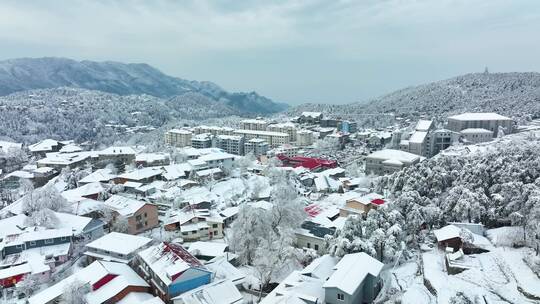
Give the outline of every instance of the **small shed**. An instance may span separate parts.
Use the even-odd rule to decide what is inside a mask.
[[[444,227],[434,231],[434,233],[440,248],[444,248],[448,247],[453,248],[454,252],[462,248],[463,242],[461,236],[461,230],[459,227],[452,225],[448,225]]]

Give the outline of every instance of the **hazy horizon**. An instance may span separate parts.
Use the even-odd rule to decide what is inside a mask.
[[[535,39],[540,28],[540,2],[532,0],[514,1],[473,1],[451,0],[429,1],[281,1],[268,4],[255,1],[189,1],[180,3],[166,0],[149,3],[141,1],[100,1],[74,0],[62,4],[36,1],[5,1],[0,4],[0,36],[3,46],[0,50],[0,59],[27,57],[65,57],[77,60],[114,61],[150,64],[169,75],[191,80],[212,81],[230,91],[255,91],[276,101],[294,105],[308,102],[339,104],[368,100],[406,87],[445,79],[468,73],[482,72],[486,66],[493,72],[523,72],[540,71],[540,39]]]

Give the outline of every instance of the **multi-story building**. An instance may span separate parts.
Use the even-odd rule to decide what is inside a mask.
[[[158,213],[157,206],[149,203],[118,195],[113,195],[104,202],[104,207],[112,211],[113,213],[113,222],[124,220],[127,222],[128,234],[137,234],[153,228],[159,226]]]
[[[496,137],[498,136],[499,127],[503,128],[506,134],[512,133],[513,129],[513,119],[500,115],[496,113],[463,113],[463,114],[452,116],[448,118],[448,123],[447,128],[452,131],[459,132],[463,130],[468,129],[474,128],[475,129],[480,128],[488,130],[493,132],[493,136]]]
[[[191,145],[193,148],[200,149],[208,148],[212,147],[212,134],[208,133],[201,133],[203,134],[198,134],[193,136],[191,139]]]
[[[302,112],[302,114],[298,117],[298,121],[299,123],[314,124],[318,124],[323,118],[323,114],[320,112]]]
[[[308,146],[312,145],[314,141],[314,132],[307,130],[301,130],[297,132],[297,139],[296,144],[301,147]]]
[[[437,155],[441,151],[446,149],[452,145],[452,144],[458,140],[459,134],[450,130],[444,129],[438,129],[428,133],[428,144],[427,157],[431,157]]]
[[[289,134],[289,142],[293,142],[297,140],[297,130],[295,125],[294,124],[289,122],[290,123],[284,123],[272,124],[268,125],[267,130],[268,131],[274,132],[285,133]]]
[[[491,141],[493,138],[493,131],[488,130],[480,128],[468,128],[470,129],[465,129],[459,132],[464,140],[469,143],[478,143]]]
[[[392,173],[400,170],[405,167],[418,163],[421,159],[420,156],[407,152],[398,150],[388,149],[384,149],[375,152],[367,156],[366,159],[365,169],[366,173],[371,173],[379,175],[391,174]]]
[[[170,146],[177,147],[181,147],[190,146],[191,144],[192,132],[188,130],[184,129],[171,129],[165,133],[165,143]]]
[[[236,130],[235,133],[237,135],[244,136],[246,140],[250,140],[255,138],[262,139],[268,143],[272,147],[276,147],[285,144],[289,144],[289,134],[280,132],[261,131],[247,130]]]
[[[356,133],[358,129],[357,128],[357,124],[358,123],[349,121],[343,120],[345,121],[340,121],[337,126],[338,130],[345,133]]]
[[[215,139],[216,147],[219,148],[228,153],[238,155],[244,155],[244,145],[245,141],[243,136],[233,135],[218,135]]]
[[[202,125],[204,126],[198,126],[193,129],[194,133],[195,134],[211,133],[213,136],[222,135],[233,135],[234,133],[234,129],[227,127],[207,126]]]
[[[299,147],[293,145],[287,144],[285,144],[273,150],[275,155],[283,155],[289,157],[293,157],[298,156],[299,152]]]
[[[247,119],[242,121],[241,124],[241,128],[245,130],[249,130],[262,131],[266,130],[268,125],[268,122],[262,119],[256,118],[258,119]]]
[[[266,155],[269,149],[269,145],[264,139],[258,138],[254,138],[245,142],[244,147],[244,153],[247,154],[251,153],[256,156]]]

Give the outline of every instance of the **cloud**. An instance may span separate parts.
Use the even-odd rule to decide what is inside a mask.
[[[314,100],[343,102],[380,94],[401,86],[452,76],[456,73],[478,71],[485,65],[493,65],[495,70],[509,70],[540,69],[536,54],[540,52],[540,39],[536,39],[540,25],[540,5],[539,1],[466,0],[392,0],[334,1],[312,0],[274,1],[192,0],[184,1],[162,0],[155,1],[101,0],[35,1],[1,1],[0,6],[0,57],[43,56],[64,56],[80,59],[109,60],[148,62],[173,75],[195,79],[212,80],[230,89],[256,90],[280,100],[297,102]]]

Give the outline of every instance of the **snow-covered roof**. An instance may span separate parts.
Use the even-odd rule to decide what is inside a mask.
[[[267,131],[253,130],[245,130],[241,129],[243,130],[235,130],[234,133],[241,134],[249,134],[254,135],[269,136],[286,137],[290,136],[286,133],[280,132]]]
[[[111,170],[107,168],[103,168],[105,169],[99,169],[95,171],[81,179],[78,183],[80,184],[84,183],[103,182],[107,182],[115,178],[117,176],[113,174]]]
[[[219,280],[186,292],[177,297],[173,298],[174,301],[179,300],[185,304],[234,304],[243,302],[243,297],[234,284],[229,280]]]
[[[1,149],[4,153],[8,153],[10,149],[21,149],[22,147],[22,143],[17,143],[5,141],[0,141],[0,151]]]
[[[216,279],[226,279],[230,280],[235,284],[241,284],[244,280],[246,278],[246,274],[244,273],[229,262],[230,258],[237,256],[232,253],[228,253],[225,255],[216,257],[205,263],[205,265],[208,269],[214,273]]]
[[[152,242],[152,239],[140,236],[132,235],[121,233],[115,232],[111,232],[92,242],[86,245],[86,247],[126,255],[130,254]]]
[[[170,133],[179,134],[188,135],[193,133],[189,130],[183,129],[172,129],[168,131]]]
[[[320,117],[323,114],[320,112],[309,112],[305,111],[307,112],[302,112],[301,115],[302,116],[316,118]]]
[[[200,158],[199,156],[199,160],[201,160],[207,162],[220,160],[233,159],[235,158],[235,155],[223,152],[219,153],[214,153],[203,155]]]
[[[162,174],[163,177],[168,180],[175,180],[184,177],[186,177],[186,174],[192,170],[192,166],[188,163],[182,163],[178,164],[174,164],[161,167],[164,171]]]
[[[147,203],[142,201],[118,195],[114,195],[107,199],[104,203],[105,206],[117,212],[123,216],[130,216],[143,207]]]
[[[151,268],[153,273],[158,276],[161,281],[168,286],[172,282],[172,278],[181,273],[191,268],[197,268],[205,271],[205,268],[201,262],[192,255],[180,245],[175,243],[163,243],[146,248],[138,253],[139,257]]]
[[[41,159],[37,161],[38,164],[47,165],[55,165],[66,166],[86,160],[90,158],[96,154],[92,151],[80,151],[82,152],[66,153],[58,153],[60,152],[47,153],[45,158]]]
[[[4,177],[4,179],[12,177],[24,179],[30,179],[34,178],[34,174],[30,172],[17,170],[19,171],[14,171],[8,174]]]
[[[80,152],[84,150],[80,147],[74,144],[69,144],[64,146],[58,151],[61,153],[67,153]]]
[[[103,285],[99,288],[91,291],[86,295],[86,300],[88,304],[99,304],[103,303],[117,295],[128,287],[132,286],[141,287],[149,287],[149,285],[132,270],[128,265],[120,263],[101,261],[96,261],[86,267],[77,271],[70,276],[54,285],[36,294],[28,299],[29,304],[42,304],[51,302],[61,296],[64,292],[65,288],[74,282],[80,281],[85,284],[93,285],[108,275],[116,275],[114,278]]]
[[[160,175],[164,172],[163,171],[161,167],[144,167],[146,168],[137,169],[120,175],[117,177],[129,180],[136,181],[145,179]]]
[[[117,302],[117,304],[165,304],[160,298],[149,293],[141,292],[131,292],[124,297],[124,298]]]
[[[444,227],[433,231],[434,234],[438,242],[458,237],[460,237],[461,230],[459,227],[452,225],[448,225]]]
[[[351,296],[362,283],[364,281],[368,274],[377,277],[384,265],[383,263],[363,252],[359,253],[347,254],[339,261],[335,267],[335,271],[322,286],[325,288],[337,288]]]
[[[457,115],[451,116],[447,119],[460,120],[466,121],[483,120],[511,120],[511,118],[506,117],[496,113],[465,113]]]
[[[264,304],[295,304],[318,303],[323,303],[325,298],[325,291],[323,287],[326,280],[332,273],[337,259],[327,255],[316,259],[303,270],[298,271],[294,271],[290,274],[269,294],[259,303]]]
[[[98,194],[104,191],[105,190],[100,182],[94,182],[92,183],[85,184],[82,186],[74,189],[66,190],[60,194],[70,202],[74,202],[82,200],[82,198],[86,196]]]
[[[493,134],[493,131],[487,130],[488,129],[478,128],[467,128],[469,129],[465,129],[461,131],[460,132],[460,133],[465,134]]]
[[[390,149],[385,149],[377,151],[376,151],[371,154],[367,156],[367,158],[385,160],[394,159],[400,161],[404,163],[411,163],[416,161],[420,159],[420,156],[407,152],[398,150]]]
[[[415,130],[420,131],[427,131],[432,128],[433,122],[432,120],[431,120],[419,120],[416,126]]]
[[[13,277],[19,275],[27,274],[32,272],[32,268],[30,264],[26,263],[25,263],[11,267],[0,269],[0,280],[1,280]]]
[[[188,251],[196,256],[203,256],[216,257],[224,254],[228,247],[227,243],[210,242],[198,241],[189,245]]]
[[[409,139],[409,143],[423,143],[425,140],[428,133],[429,132],[421,131],[415,131],[411,136]]]
[[[268,122],[262,119],[246,119],[241,121],[243,123],[260,124],[265,124]]]
[[[237,215],[239,211],[239,207],[235,206],[231,207],[230,207],[223,209],[224,210],[220,211],[220,215],[226,218],[227,218]]]
[[[211,169],[199,170],[201,171],[196,171],[196,175],[200,177],[204,177],[213,175],[218,174],[224,172],[219,168],[209,168]]]
[[[99,152],[100,155],[134,155],[137,153],[136,152],[133,148],[128,146],[120,147],[116,147],[112,146],[114,147],[109,147]]]
[[[168,159],[169,159],[169,155],[165,153],[142,153],[136,155],[136,161],[139,162],[146,162],[150,163],[158,161],[164,161]]]
[[[403,164],[404,163],[400,161],[395,159],[388,159],[390,160],[386,160],[381,163],[387,165],[402,166]]]
[[[52,151],[52,147],[55,146],[56,146],[60,143],[58,141],[51,139],[46,139],[36,143],[29,146],[28,145],[28,149],[32,152],[37,152]]]

